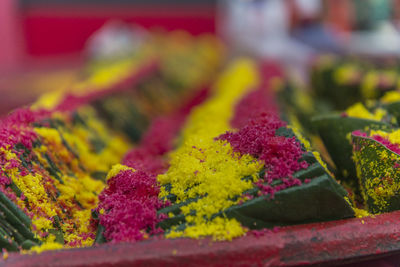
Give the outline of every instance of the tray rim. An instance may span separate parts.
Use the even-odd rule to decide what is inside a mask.
[[[400,253],[400,210],[370,217],[345,219],[341,220],[283,227],[275,232],[271,231],[260,236],[251,234],[229,241],[213,241],[209,238],[197,239],[182,238],[178,239],[162,239],[157,236],[144,241],[133,243],[105,244],[94,247],[41,252],[41,254],[22,255],[17,253],[11,253],[7,259],[0,262],[0,266],[69,266],[73,267],[82,266],[92,267],[97,266],[131,266],[135,265],[168,266],[205,266],[238,266],[258,265],[267,266],[297,266],[302,265],[341,264],[382,257],[393,254]]]

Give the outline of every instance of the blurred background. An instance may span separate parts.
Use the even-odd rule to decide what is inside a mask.
[[[270,41],[290,36],[314,48],[337,50],[341,44],[350,49],[358,49],[362,52],[370,52],[359,39],[365,39],[367,34],[384,35],[392,41],[398,38],[397,33],[400,16],[400,0],[227,0],[223,1],[209,0],[98,0],[1,0],[0,5],[0,33],[3,38],[0,44],[0,67],[5,70],[28,63],[39,63],[45,60],[65,58],[70,61],[76,60],[83,50],[89,37],[108,21],[115,20],[140,25],[147,29],[161,28],[167,30],[182,29],[196,35],[203,33],[216,33],[236,41],[236,45],[249,47],[262,51],[273,49],[272,44],[268,47],[261,43],[266,39]],[[385,42],[374,48],[389,51],[395,45]]]
[[[132,32],[145,31],[162,31],[183,30],[193,35],[208,33],[218,35],[228,46],[230,53],[240,53],[251,54],[261,58],[269,58],[276,59],[305,76],[308,62],[318,53],[324,52],[397,56],[400,52],[399,22],[400,18],[400,0],[220,0],[95,0],[0,0],[0,89],[2,93],[0,104],[4,111],[32,100],[41,92],[51,90],[55,83],[60,84],[69,82],[79,67],[86,62],[98,45],[99,39],[116,40],[117,45],[107,44],[109,50],[117,49],[125,41],[132,42]],[[101,29],[103,33],[101,38],[92,37]],[[15,91],[23,92],[23,97],[15,97]]]

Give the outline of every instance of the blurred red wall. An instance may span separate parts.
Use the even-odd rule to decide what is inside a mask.
[[[2,72],[5,68],[12,69],[17,67],[24,49],[23,39],[21,35],[20,23],[17,3],[13,0],[0,0],[0,34],[1,38],[0,45],[0,69]]]
[[[20,10],[22,27],[25,39],[26,49],[27,54],[31,56],[51,56],[63,54],[79,53],[83,48],[88,37],[101,27],[108,20],[113,19],[141,25],[147,28],[157,27],[162,27],[168,30],[179,29],[183,29],[195,34],[210,32],[215,32],[215,9],[214,5],[181,5],[177,6],[165,5],[135,5],[131,4],[125,5],[103,5],[92,4],[88,5],[74,4],[64,5],[60,5],[28,7]]]

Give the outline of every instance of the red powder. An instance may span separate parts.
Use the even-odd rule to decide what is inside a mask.
[[[184,121],[184,116],[176,115],[168,117],[160,118],[154,121],[147,133],[143,138],[140,146],[132,150],[124,157],[123,164],[133,168],[145,171],[153,175],[156,175],[165,171],[168,166],[163,156],[167,152],[173,148],[173,142],[175,137]]]
[[[134,172],[129,170],[121,172],[117,175],[109,180],[107,188],[99,195],[100,203],[96,211],[103,209],[106,211],[100,217],[100,224],[105,227],[104,237],[108,240],[113,240],[113,242],[126,241],[135,241],[144,239],[146,234],[154,234],[162,232],[155,225],[162,219],[157,217],[157,210],[164,206],[163,201],[158,198],[159,188],[155,177],[139,170]]]
[[[277,108],[274,100],[274,96],[272,94],[268,89],[268,87],[262,86],[258,90],[251,92],[247,95],[239,102],[235,108],[235,113],[233,118],[231,122],[231,125],[236,128],[240,128],[246,125],[249,120],[250,119],[262,113],[263,112],[267,112],[276,114],[278,109]]]
[[[202,102],[207,94],[209,89],[206,87],[179,109],[176,113],[154,120],[151,126],[143,138],[139,146],[131,150],[123,159],[124,164],[137,170],[136,172],[128,171],[123,171],[108,181],[108,187],[99,195],[99,205],[96,209],[99,214],[99,223],[105,228],[104,237],[113,242],[144,240],[147,235],[162,233],[161,229],[156,227],[157,223],[164,219],[166,215],[164,214],[157,216],[157,210],[170,204],[159,199],[158,200],[159,186],[155,177],[166,170],[168,165],[164,155],[174,147],[174,141],[191,109],[196,105]],[[100,214],[100,209],[104,209],[104,213]]]
[[[280,120],[276,114],[277,109],[271,104],[274,100],[272,96],[268,91],[266,87],[261,88],[249,94],[240,101],[235,110],[235,115],[232,121],[232,125],[240,129],[236,132],[228,132],[218,137],[217,139],[225,140],[229,142],[235,151],[244,154],[249,154],[263,161],[265,165],[266,173],[264,179],[255,184],[261,189],[262,194],[269,194],[272,198],[274,193],[289,187],[296,186],[301,184],[300,180],[292,177],[293,173],[308,167],[308,164],[304,161],[300,161],[303,152],[300,144],[295,137],[289,138],[275,135],[276,130],[287,125],[286,123]],[[279,180],[283,183],[273,187],[269,185],[275,180]]]
[[[31,125],[32,123],[42,118],[49,113],[45,112],[34,112],[29,109],[18,109],[0,121],[0,148],[4,148],[6,150],[12,150],[18,156],[22,156],[23,150],[16,149],[16,145],[23,145],[29,152],[32,148],[32,143],[38,138]],[[6,155],[4,152],[0,152],[0,165],[8,169],[17,168],[21,171],[21,175],[24,175],[26,171],[25,167],[21,165],[18,161],[14,159],[8,160]],[[0,170],[0,184],[3,188],[11,183],[11,179],[5,176],[4,172]],[[8,188],[2,190],[11,200],[16,198],[13,191]],[[25,156],[28,161],[30,156],[30,154]]]
[[[290,138],[275,135],[276,130],[285,125],[277,116],[270,114],[263,113],[257,118],[249,121],[247,125],[235,132],[228,132],[220,136],[219,139],[228,141],[236,152],[243,154],[249,154],[263,161],[266,169],[266,173],[263,180],[256,183],[263,193],[273,195],[274,193],[283,189],[301,184],[300,180],[292,177],[293,173],[309,166],[305,161],[300,161],[303,152],[300,144],[294,137]],[[268,185],[275,180],[281,180],[282,184],[273,187]],[[267,185],[262,184],[267,183]]]

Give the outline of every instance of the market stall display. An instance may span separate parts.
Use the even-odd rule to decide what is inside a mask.
[[[400,101],[394,68],[390,73],[391,88],[369,87],[374,94],[363,95],[359,77],[367,69],[373,73],[376,66],[357,62],[358,69],[329,64],[329,71],[321,73],[318,63],[312,77],[315,86],[309,91],[303,91],[277,63],[264,64],[253,58],[233,57],[225,59],[223,46],[211,36],[192,37],[180,31],[165,35],[153,34],[129,56],[123,59],[92,61],[72,88],[59,90],[44,95],[31,106],[14,111],[0,122],[0,216],[0,243],[5,260],[10,251],[32,254],[61,249],[91,247],[95,250],[127,242],[141,244],[170,244],[189,238],[223,243],[228,248],[226,241],[244,245],[245,240],[266,236],[290,240],[289,236],[307,232],[307,226],[312,227],[312,238],[300,244],[320,242],[317,236],[336,236],[326,226],[334,227],[346,222],[353,227],[358,222],[373,221],[369,216],[399,209],[397,172],[399,163],[398,116],[397,105]],[[336,98],[325,99],[330,105],[319,105],[318,98],[326,94],[319,91],[338,77],[347,79],[335,85],[342,96],[354,95],[348,103],[338,102]],[[271,255],[267,253],[260,257],[266,260]],[[341,59],[336,62],[345,62],[353,59]]]

